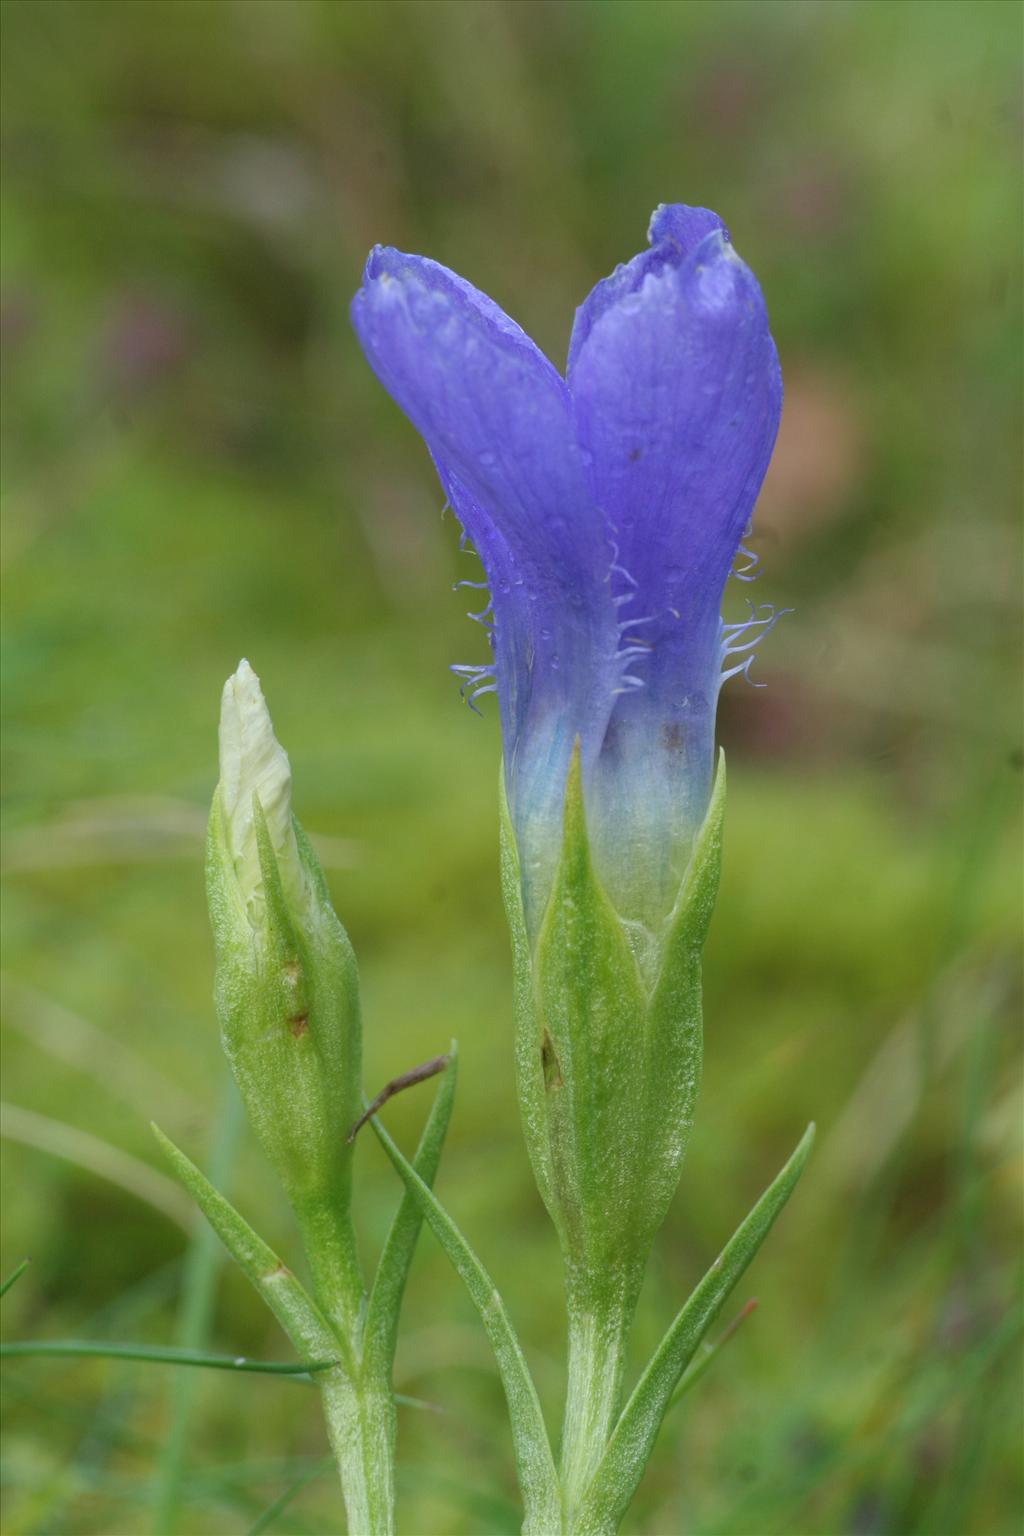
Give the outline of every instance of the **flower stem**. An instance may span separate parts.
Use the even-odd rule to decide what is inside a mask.
[[[341,1337],[355,1360],[359,1356],[366,1296],[352,1221],[346,1202],[316,1198],[302,1204],[296,1202],[295,1210],[312,1278],[314,1294],[322,1310]]]
[[[338,1466],[346,1514],[348,1536],[394,1536],[394,1472],[395,1408],[390,1382],[351,1378],[342,1367],[327,1374],[322,1384],[322,1401],[330,1440]]]
[[[573,1530],[573,1513],[602,1455],[618,1415],[625,1365],[626,1342],[633,1309],[621,1296],[612,1300],[604,1299],[585,1307],[569,1303],[568,1376],[560,1470],[567,1529]]]
[[[346,1512],[348,1536],[394,1536],[394,1493],[395,1409],[389,1362],[370,1359],[365,1352],[366,1295],[347,1201],[318,1199],[295,1204],[296,1213],[312,1276],[315,1295],[342,1346],[339,1367],[317,1377],[330,1441],[339,1470]]]

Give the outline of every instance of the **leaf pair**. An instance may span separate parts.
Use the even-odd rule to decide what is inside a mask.
[[[735,1285],[746,1271],[798,1181],[813,1142],[814,1126],[810,1125],[789,1160],[754,1207],[676,1317],[625,1406],[595,1472],[576,1510],[566,1510],[537,1393],[519,1342],[503,1302],[484,1266],[417,1170],[403,1155],[375,1117],[373,1128],[413,1199],[470,1293],[493,1347],[507,1402],[524,1511],[524,1536],[552,1536],[565,1530],[575,1536],[609,1536],[616,1531],[647,1465],[661,1424],[686,1369]]]
[[[399,1310],[422,1221],[420,1206],[408,1191],[404,1193],[385,1242],[371,1289],[359,1358],[354,1357],[351,1341],[335,1329],[295,1275],[190,1160],[154,1125],[153,1129],[168,1161],[227,1249],[274,1314],[301,1355],[315,1362],[331,1361],[353,1379],[358,1375],[374,1380],[389,1379],[396,1345]],[[452,1110],[457,1070],[456,1048],[454,1043],[414,1159],[415,1170],[429,1187],[435,1177]]]

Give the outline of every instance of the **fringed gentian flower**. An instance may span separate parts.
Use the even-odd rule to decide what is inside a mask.
[[[781,402],[780,372],[760,289],[716,214],[675,204],[656,210],[648,249],[596,286],[576,316],[565,379],[493,302],[441,265],[387,248],[374,249],[353,307],[353,322],[373,370],[426,440],[447,497],[485,568],[493,662],[459,669],[472,698],[496,690],[502,717],[505,793],[503,883],[515,954],[517,1088],[534,1172],[562,1242],[569,1320],[569,1373],[560,1479],[568,1531],[612,1531],[635,1485],[674,1387],[676,1366],[701,1331],[681,1334],[623,1415],[630,1425],[615,1436],[627,1339],[649,1249],[676,1187],[701,1076],[700,959],[718,880],[724,775],[713,782],[715,707],[722,680],[749,665],[753,645],[776,619],[770,607],[735,625],[720,619],[722,593],[742,544],[776,436]]]
[[[490,594],[492,664],[460,669],[473,697],[496,689],[502,717],[507,798],[520,856],[528,922],[535,930],[550,892],[570,753],[579,740],[583,793],[598,872],[621,914],[655,927],[672,905],[710,798],[716,701],[722,678],[749,666],[751,645],[774,621],[770,608],[728,627],[720,619],[721,598],[773,449],[781,403],[781,377],[759,286],[715,213],[681,205],[662,205],[650,221],[650,247],[596,286],[576,315],[565,379],[498,306],[454,273],[430,260],[380,246],[371,253],[351,314],[372,369],[425,438],[449,502],[483,563]]]

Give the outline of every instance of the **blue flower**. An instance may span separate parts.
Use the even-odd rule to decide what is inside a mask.
[[[564,379],[517,324],[484,295],[442,265],[383,246],[373,249],[352,308],[353,324],[374,373],[424,437],[450,504],[482,562],[489,586],[493,663],[461,670],[473,696],[495,689],[501,712],[507,796],[519,851],[527,916],[533,928],[542,916],[557,856],[565,780],[576,740],[596,870],[621,915],[656,928],[672,905],[711,794],[716,702],[722,678],[749,666],[752,644],[775,620],[769,608],[738,625],[722,624],[721,601],[773,449],[781,407],[781,377],[760,288],[715,213],[682,205],[661,205],[650,222],[650,247],[598,284],[577,312]]]

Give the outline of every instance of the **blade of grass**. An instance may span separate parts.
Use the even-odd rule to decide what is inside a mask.
[[[177,1345],[184,1350],[202,1352],[208,1340],[223,1249],[213,1229],[205,1222],[196,1224],[184,1264],[176,1334]],[[173,1378],[170,1421],[156,1465],[152,1525],[154,1536],[173,1536],[180,1500],[188,1448],[189,1428],[201,1379],[184,1372]],[[226,1070],[215,1124],[217,1128],[210,1156],[211,1181],[219,1188],[228,1189],[244,1118],[243,1106],[231,1075]]]
[[[27,1258],[22,1260],[3,1282],[0,1286],[0,1299],[2,1299],[17,1281],[26,1271],[30,1264],[31,1260]]]
[[[108,1443],[117,1450],[129,1453],[145,1464],[154,1458],[158,1447],[154,1438],[125,1425],[120,1410],[111,1411],[106,1400],[72,1401],[67,1394],[54,1392],[50,1385],[51,1373],[47,1372],[41,1385],[38,1373],[22,1374],[8,1364],[3,1370],[3,1387],[8,1406],[15,1412],[22,1406],[62,1427],[66,1427],[80,1434],[89,1433],[98,1423],[108,1437]],[[52,1433],[52,1427],[48,1426],[46,1433]]]
[[[100,1083],[105,1093],[114,1094],[134,1108],[145,1102],[161,1104],[164,1113],[181,1122],[196,1114],[197,1102],[127,1042],[101,1028],[38,989],[5,972],[0,974],[0,999],[6,1024],[18,1030],[33,1046]]]
[[[334,1456],[327,1456],[315,1465],[303,1471],[282,1493],[276,1500],[263,1511],[249,1529],[248,1536],[260,1536],[273,1522],[303,1488],[317,1477],[332,1469],[334,1464]]]
[[[215,1464],[188,1470],[184,1486],[189,1501],[211,1497],[238,1521],[250,1521],[263,1512],[265,1496],[256,1496],[253,1485],[275,1478],[289,1479],[309,1470],[312,1463],[310,1457],[289,1457],[276,1461],[262,1457],[257,1461]],[[88,1432],[99,1423],[107,1432],[111,1448],[131,1454],[145,1467],[154,1463],[159,1447],[157,1439],[125,1427],[119,1413],[110,1414],[103,1401],[90,1401],[87,1406],[74,1403],[65,1395],[58,1397],[49,1389],[38,1392],[32,1380],[20,1378],[9,1366],[4,1371],[4,1392],[15,1395],[17,1405],[29,1406],[55,1425]],[[113,1496],[131,1498],[143,1503],[150,1502],[151,1479],[145,1474],[119,1476],[116,1488],[112,1481],[108,1490]]]
[[[394,1393],[395,1404],[419,1410],[440,1414],[444,1411],[439,1404],[422,1399],[399,1393]]]
[[[6,1103],[0,1106],[0,1135],[63,1159],[91,1172],[130,1193],[160,1212],[191,1236],[195,1221],[194,1213],[189,1202],[171,1180],[139,1159],[79,1128],[16,1105]]]
[[[99,1358],[200,1367],[246,1373],[270,1374],[290,1378],[304,1379],[338,1364],[337,1359],[326,1359],[303,1362],[266,1362],[162,1346],[139,1344],[114,1344],[84,1340],[26,1340],[0,1343],[0,1358],[48,1357],[69,1358]]]
[[[759,1305],[756,1299],[750,1299],[714,1343],[703,1345],[701,1354],[683,1374],[670,1400],[670,1410],[689,1391],[694,1387],[710,1367],[722,1349]]]

